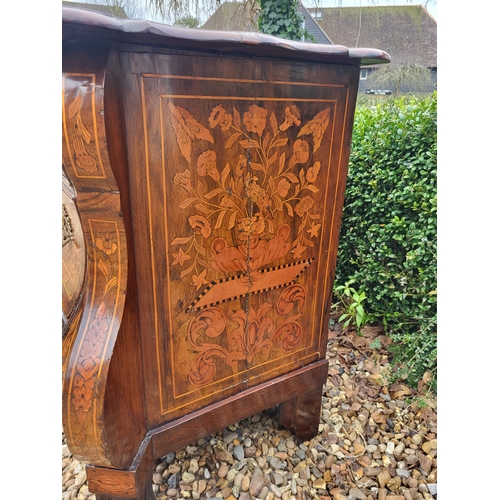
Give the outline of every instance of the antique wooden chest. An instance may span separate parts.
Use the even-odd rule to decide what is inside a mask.
[[[280,404],[279,421],[305,440],[317,433],[323,385],[327,377],[326,344],[336,255],[360,65],[389,62],[389,56],[380,50],[296,43],[259,34],[190,30],[142,21],[120,20],[88,11],[63,8],[62,128],[63,178],[63,425],[69,448],[79,458],[88,462],[88,485],[98,498],[152,498],[151,473],[155,459],[256,412]]]

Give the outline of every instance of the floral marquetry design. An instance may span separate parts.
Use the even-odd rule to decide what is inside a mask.
[[[119,290],[118,282],[119,268],[118,256],[119,250],[119,236],[114,224],[98,222],[95,225],[101,225],[102,229],[93,233],[93,244],[95,249],[96,267],[96,279],[93,297],[93,302],[96,306],[89,318],[78,354],[75,371],[72,382],[71,404],[80,428],[73,436],[76,442],[84,439],[84,426],[95,402],[94,393],[99,380],[99,371],[102,365],[106,342],[109,336],[112,321],[111,319]]]
[[[316,221],[321,217],[314,197],[321,189],[316,185],[322,162],[315,157],[330,123],[331,107],[322,109],[301,127],[304,115],[295,104],[287,105],[279,121],[273,110],[253,104],[241,113],[234,107],[230,110],[220,103],[213,107],[207,119],[208,128],[204,126],[202,117],[195,117],[185,109],[168,101],[169,120],[181,153],[188,165],[172,176],[173,187],[185,189],[187,196],[178,206],[185,211],[192,234],[179,234],[169,242],[174,247],[172,265],[182,267],[178,277],[189,279],[196,290],[233,272],[240,273],[237,278],[246,281],[258,280],[257,272],[288,255],[294,261],[307,257],[307,249],[318,245],[313,241],[320,237],[321,224]],[[220,129],[223,139],[223,157],[210,130]],[[193,155],[195,141],[214,146]],[[285,280],[278,285],[286,286]]]
[[[267,357],[273,348],[277,347],[283,352],[291,352],[298,346],[302,336],[302,328],[298,320],[302,314],[305,303],[305,290],[303,286],[294,284],[288,287],[283,291],[275,305],[265,302],[256,309],[250,306],[247,312],[241,308],[228,316],[218,307],[210,307],[196,314],[188,326],[188,341],[193,351],[197,354],[190,367],[189,380],[193,385],[200,386],[207,384],[215,377],[217,370],[217,359],[221,359],[229,367],[237,366],[239,362],[253,363],[257,354]],[[224,334],[225,340],[218,343],[203,341],[199,339],[211,340],[220,339]]]
[[[63,107],[63,130],[65,134],[67,148],[75,173],[79,177],[104,177],[103,169],[99,156],[97,134],[95,123],[95,74],[83,75],[66,74],[63,80],[63,89],[66,95],[65,99],[66,103]]]
[[[204,387],[232,375],[240,374],[266,363],[302,352],[308,347],[303,316],[304,310],[313,311],[313,298],[307,298],[306,287],[311,287],[312,276],[307,275],[308,268],[318,257],[322,231],[333,126],[331,104],[300,105],[293,103],[249,103],[243,100],[223,101],[199,107],[173,97],[166,100],[164,120],[165,151],[175,159],[169,164],[176,167],[168,171],[165,193],[175,206],[167,206],[168,230],[167,234],[169,287],[176,294],[171,303],[179,306],[180,318],[172,311],[172,328],[186,333],[173,341],[176,349],[186,350],[189,354],[187,377],[190,387]],[[191,390],[180,376],[178,388],[180,395]],[[331,132],[325,140],[328,127]]]
[[[192,139],[204,139],[210,142],[214,142],[213,138],[208,130],[204,126],[197,122],[189,112],[182,107],[176,106],[169,102],[169,106],[171,114],[170,117],[172,127],[176,135],[178,145],[179,145],[182,154],[189,163],[191,160]]]

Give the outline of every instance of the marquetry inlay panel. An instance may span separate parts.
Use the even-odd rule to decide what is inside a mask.
[[[245,387],[307,364],[318,358],[322,317],[320,305],[328,292],[324,268],[330,264],[334,209],[339,170],[348,86],[278,81],[271,87],[259,79],[229,78],[143,73],[140,77],[140,103],[145,164],[137,167],[135,183],[141,186],[140,197],[148,200],[147,238],[150,242],[150,293],[153,298],[151,324],[156,340],[155,358],[160,410],[162,414],[174,413],[185,406],[201,405],[207,395],[233,387]]]

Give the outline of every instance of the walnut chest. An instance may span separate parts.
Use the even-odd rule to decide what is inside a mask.
[[[92,12],[63,8],[62,128],[63,180],[63,425],[69,448],[75,456],[88,462],[88,485],[98,498],[152,498],[150,475],[156,459],[230,424],[279,403],[279,421],[305,440],[316,434],[320,415],[322,388],[327,376],[326,346],[335,264],[360,66],[388,62],[389,58],[383,51],[291,42],[260,34],[190,30],[141,21],[120,20]]]

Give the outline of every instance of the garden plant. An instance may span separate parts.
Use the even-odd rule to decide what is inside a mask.
[[[354,292],[363,298],[363,322],[381,323],[392,340],[393,366],[392,379],[404,379],[414,388],[427,371],[432,375],[431,389],[436,390],[437,348],[437,93],[423,98],[410,96],[358,105],[356,113],[337,262],[335,300],[341,298],[349,304]],[[349,289],[351,297],[345,296],[344,291]],[[352,307],[343,314],[355,311]],[[358,328],[362,317],[358,314]]]

